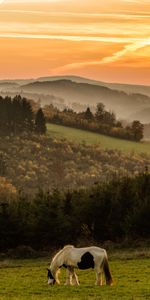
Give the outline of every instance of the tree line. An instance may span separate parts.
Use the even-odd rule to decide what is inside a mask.
[[[106,110],[103,103],[97,103],[96,113],[92,113],[91,108],[87,107],[86,111],[80,112],[78,113],[72,110],[67,108],[62,111],[61,112],[58,108],[54,108],[53,105],[45,106],[44,111],[47,121],[50,122],[67,126],[88,130],[107,135],[123,139],[131,140],[136,141],[140,141],[143,137],[143,133],[144,127],[142,123],[138,120],[134,120],[131,124],[124,127],[121,121],[118,121],[114,113]]]
[[[46,192],[40,191],[35,195],[24,195],[20,193],[15,197],[4,199],[0,193],[0,250],[2,251],[22,245],[30,246],[35,249],[43,249],[47,247],[58,247],[68,243],[78,244],[82,242],[89,242],[98,243],[109,240],[115,242],[120,242],[126,239],[133,241],[135,239],[148,239],[150,232],[150,224],[149,220],[150,210],[150,173],[147,171],[133,178],[126,176],[123,178],[115,177],[108,183],[97,184],[88,189],[84,189],[64,192],[55,189],[53,192]]]
[[[46,123],[44,115],[42,110],[40,107],[38,110],[34,115],[32,108],[32,107],[30,103],[26,98],[22,98],[20,95],[16,95],[14,98],[8,97],[8,96],[4,98],[0,96],[0,133],[6,135],[13,134],[17,135],[23,132],[32,133],[30,132],[35,132],[39,134],[44,134],[46,131]]]
[[[61,111],[53,107],[53,105],[43,107],[43,111],[40,107],[34,114],[31,103],[25,98],[17,95],[13,98],[7,96],[4,98],[0,96],[0,133],[5,134],[14,134],[16,135],[25,132],[30,133],[35,132],[38,134],[46,134],[46,121],[67,126],[84,129],[115,137],[136,141],[140,141],[143,137],[143,132],[144,128],[142,124],[137,120],[133,121],[130,125],[123,127],[122,123],[116,119],[116,117],[114,113],[106,110],[103,103],[98,103],[95,114],[91,112],[89,107],[83,112],[76,113],[71,109],[65,109]]]

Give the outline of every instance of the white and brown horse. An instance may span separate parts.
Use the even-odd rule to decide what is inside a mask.
[[[58,274],[61,267],[66,267],[67,271],[66,285],[79,285],[79,283],[77,275],[74,270],[75,268],[82,269],[87,269],[92,268],[95,270],[96,274],[96,285],[102,285],[102,273],[104,272],[105,277],[107,286],[108,285],[112,285],[112,277],[110,272],[106,250],[95,246],[88,247],[82,248],[75,248],[75,247],[71,245],[67,245],[54,256],[51,262],[50,267],[48,270],[48,284],[52,285],[56,283],[60,284],[58,277]]]

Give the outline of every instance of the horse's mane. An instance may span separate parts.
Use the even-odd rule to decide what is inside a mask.
[[[62,250],[69,248],[74,248],[74,245],[65,245]]]
[[[62,254],[63,251],[70,248],[74,248],[74,246],[72,245],[67,245],[63,247],[64,248],[59,251],[59,253],[58,251],[52,259],[52,263],[55,259],[57,259],[60,254]]]

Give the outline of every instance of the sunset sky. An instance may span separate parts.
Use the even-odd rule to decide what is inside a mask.
[[[150,84],[150,0],[44,0],[0,0],[0,79],[25,78],[35,78],[41,76],[71,74],[109,82],[122,82],[127,83]]]

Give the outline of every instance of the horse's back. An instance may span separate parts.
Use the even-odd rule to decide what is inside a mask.
[[[74,248],[76,252],[83,253],[89,252],[90,253],[93,255],[104,255],[102,254],[106,255],[106,250],[102,248],[95,246],[89,246],[91,247],[76,248]]]
[[[95,246],[86,247],[78,248],[74,247],[70,245],[69,247],[69,245],[65,247],[68,252],[73,255],[73,254],[78,255],[82,255],[87,252],[91,253],[93,255],[104,255],[102,254],[106,255],[106,250],[102,248]]]
[[[95,246],[92,246],[88,247],[79,248],[71,247],[67,247],[67,248],[64,254],[64,259],[66,263],[66,265],[70,265],[73,266],[78,267],[80,262],[84,262],[83,264],[85,265],[85,261],[90,261],[91,267],[93,266],[94,268],[94,264],[99,261],[100,262],[106,255],[106,251],[103,249]]]

